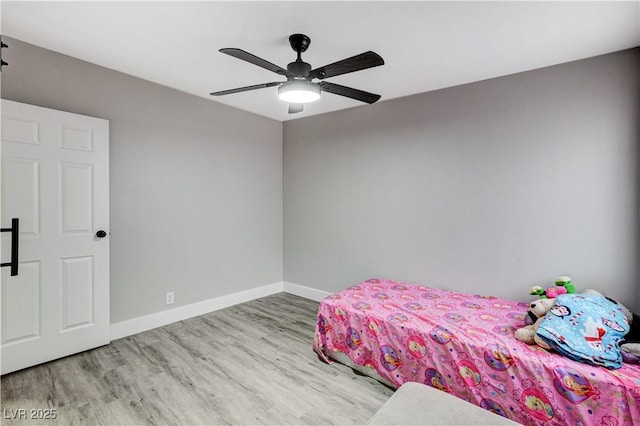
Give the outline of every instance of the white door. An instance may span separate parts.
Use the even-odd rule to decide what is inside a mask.
[[[1,267],[1,370],[3,374],[109,343],[109,286],[108,121],[9,101],[2,100],[1,151],[1,197],[0,224],[2,228],[11,227],[12,218],[19,218],[19,239],[18,276],[11,276],[9,267]],[[11,261],[11,235],[3,231],[0,255],[4,264]],[[101,229],[107,236],[100,238],[96,235]]]

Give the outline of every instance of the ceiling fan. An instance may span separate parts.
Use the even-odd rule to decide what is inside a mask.
[[[271,71],[286,77],[287,81],[265,83],[210,93],[214,96],[218,96],[277,86],[280,99],[289,103],[289,114],[296,113],[303,111],[303,104],[319,100],[321,92],[327,92],[346,97],[371,104],[379,100],[381,96],[375,94],[329,82],[322,81],[327,78],[383,65],[385,61],[375,52],[370,51],[314,69],[301,59],[301,53],[306,51],[310,44],[310,38],[303,34],[294,34],[289,37],[290,46],[297,54],[297,59],[287,65],[287,70],[243,50],[235,48],[223,48],[218,51]],[[314,83],[314,79],[322,80]]]

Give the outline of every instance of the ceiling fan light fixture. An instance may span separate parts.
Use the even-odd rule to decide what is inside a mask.
[[[319,85],[306,81],[290,81],[281,85],[278,89],[278,95],[281,100],[289,103],[300,104],[308,103],[316,101],[320,98],[320,89]]]

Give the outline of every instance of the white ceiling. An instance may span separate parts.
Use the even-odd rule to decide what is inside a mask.
[[[283,67],[296,58],[287,41],[291,33],[305,33],[311,38],[311,46],[302,58],[315,68],[371,49],[384,58],[386,65],[326,80],[383,95],[381,101],[576,60],[634,47],[640,45],[640,1],[497,2],[481,1],[461,2],[453,1],[399,2],[391,1],[315,2],[299,1],[217,2],[209,1],[187,2],[146,1],[138,2],[15,2],[3,0],[1,6],[2,34],[186,92],[281,121],[343,109],[365,104],[325,92],[319,101],[307,105],[303,114],[287,115],[287,105],[278,99],[276,87],[213,98],[209,92],[267,82],[284,80],[281,76],[218,52],[221,47],[238,47]]]

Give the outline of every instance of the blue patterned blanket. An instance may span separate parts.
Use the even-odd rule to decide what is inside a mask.
[[[622,355],[619,345],[625,334],[629,332],[629,325],[619,305],[612,302],[601,296],[582,294],[563,294],[556,298],[554,306],[546,315],[538,328],[537,335],[555,351],[575,360],[609,368],[620,368],[622,364]]]

